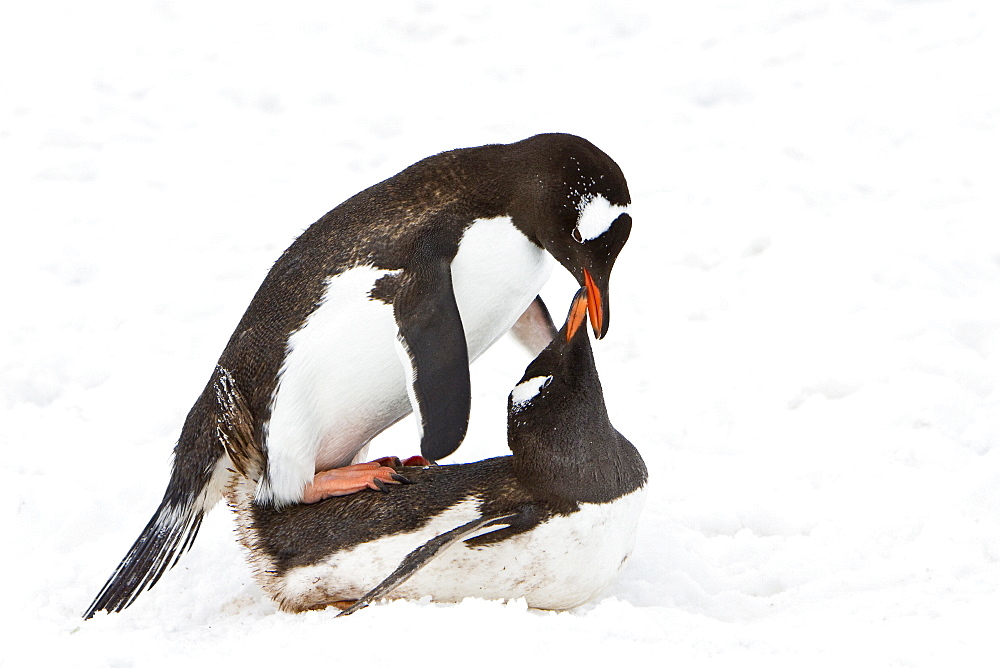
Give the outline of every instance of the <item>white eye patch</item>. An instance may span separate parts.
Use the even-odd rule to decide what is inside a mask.
[[[628,213],[628,207],[611,204],[607,199],[600,195],[588,196],[580,202],[579,215],[577,225],[573,235],[580,243],[594,239],[600,236],[609,229],[612,223],[623,213]]]
[[[528,379],[518,384],[512,391],[510,395],[513,409],[518,410],[522,409],[544,389],[552,381],[552,375],[546,376],[539,376]]]

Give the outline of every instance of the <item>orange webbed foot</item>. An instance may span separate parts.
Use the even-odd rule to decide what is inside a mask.
[[[349,495],[366,489],[370,489],[388,492],[387,484],[409,483],[410,481],[396,472],[391,466],[383,466],[381,460],[365,463],[361,463],[317,473],[312,482],[305,487],[302,503],[311,504],[331,497]]]
[[[355,600],[344,600],[340,601],[335,601],[329,604],[336,608],[343,611],[353,606],[357,601]]]
[[[395,456],[385,456],[379,458],[373,461],[384,467],[397,468],[403,465],[402,464],[399,458]]]

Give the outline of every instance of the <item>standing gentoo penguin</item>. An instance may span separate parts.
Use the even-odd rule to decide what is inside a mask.
[[[170,481],[158,510],[85,614],[124,609],[167,570],[192,543],[205,513],[220,500],[231,469],[254,481],[257,502],[278,508],[398,482],[393,469],[373,463],[347,466],[362,459],[370,439],[412,411],[417,412],[421,454],[432,462],[453,453],[465,436],[470,406],[469,364],[521,319],[524,323],[544,309],[536,295],[551,271],[553,256],[588,290],[592,326],[598,339],[609,329],[608,282],[612,266],[631,229],[628,186],[618,165],[587,140],[567,134],[543,134],[510,145],[491,145],[450,151],[425,159],[345,201],[303,232],[274,264],[223,351],[212,377],[187,416],[175,449]],[[545,316],[532,321],[546,323],[551,337],[551,321]]]
[[[394,488],[386,495],[371,491],[280,510],[255,502],[253,483],[235,473],[227,496],[238,515],[239,533],[258,581],[285,611],[298,611],[357,601],[347,612],[382,598],[418,599],[427,596],[438,601],[459,601],[466,597],[493,599],[525,598],[531,607],[566,610],[592,600],[613,580],[632,550],[648,472],[638,451],[609,421],[587,333],[581,325],[586,316],[586,293],[580,290],[560,335],[530,364],[508,400],[508,443],[514,455],[463,464],[401,470],[417,484]]]

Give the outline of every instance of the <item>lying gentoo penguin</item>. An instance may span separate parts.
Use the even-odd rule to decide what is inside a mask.
[[[639,452],[610,424],[586,329],[580,326],[586,317],[587,294],[581,290],[558,337],[530,364],[508,401],[508,443],[514,455],[472,463],[401,469],[415,484],[392,488],[387,495],[371,491],[278,510],[255,501],[253,482],[235,473],[227,497],[238,514],[239,533],[258,581],[285,611],[298,611],[357,601],[352,609],[383,598],[431,598],[438,601],[459,601],[467,597],[494,599],[525,598],[531,607],[564,610],[592,600],[614,579],[631,551],[648,473]]]
[[[631,230],[628,187],[618,164],[586,140],[566,134],[545,134],[511,144],[459,149],[427,158],[351,198],[310,226],[276,261],[230,339],[211,378],[188,415],[175,448],[170,481],[159,508],[85,614],[122,610],[159,578],[193,542],[205,513],[218,503],[231,468],[256,481],[255,499],[279,508],[396,482],[393,468],[373,464],[338,470],[362,460],[370,439],[412,411],[417,412],[422,456],[434,461],[453,453],[465,436],[470,406],[469,364],[521,319],[523,339],[545,342],[555,331],[536,295],[551,271],[553,256],[588,290],[592,327],[600,339],[609,325],[608,281],[612,267]]]

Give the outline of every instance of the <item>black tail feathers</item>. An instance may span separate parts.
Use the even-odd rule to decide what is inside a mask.
[[[131,605],[142,591],[152,588],[165,572],[176,564],[182,554],[191,547],[199,531],[204,515],[204,508],[193,504],[188,504],[177,507],[166,498],[83,616],[88,620],[100,611],[118,612]]]

